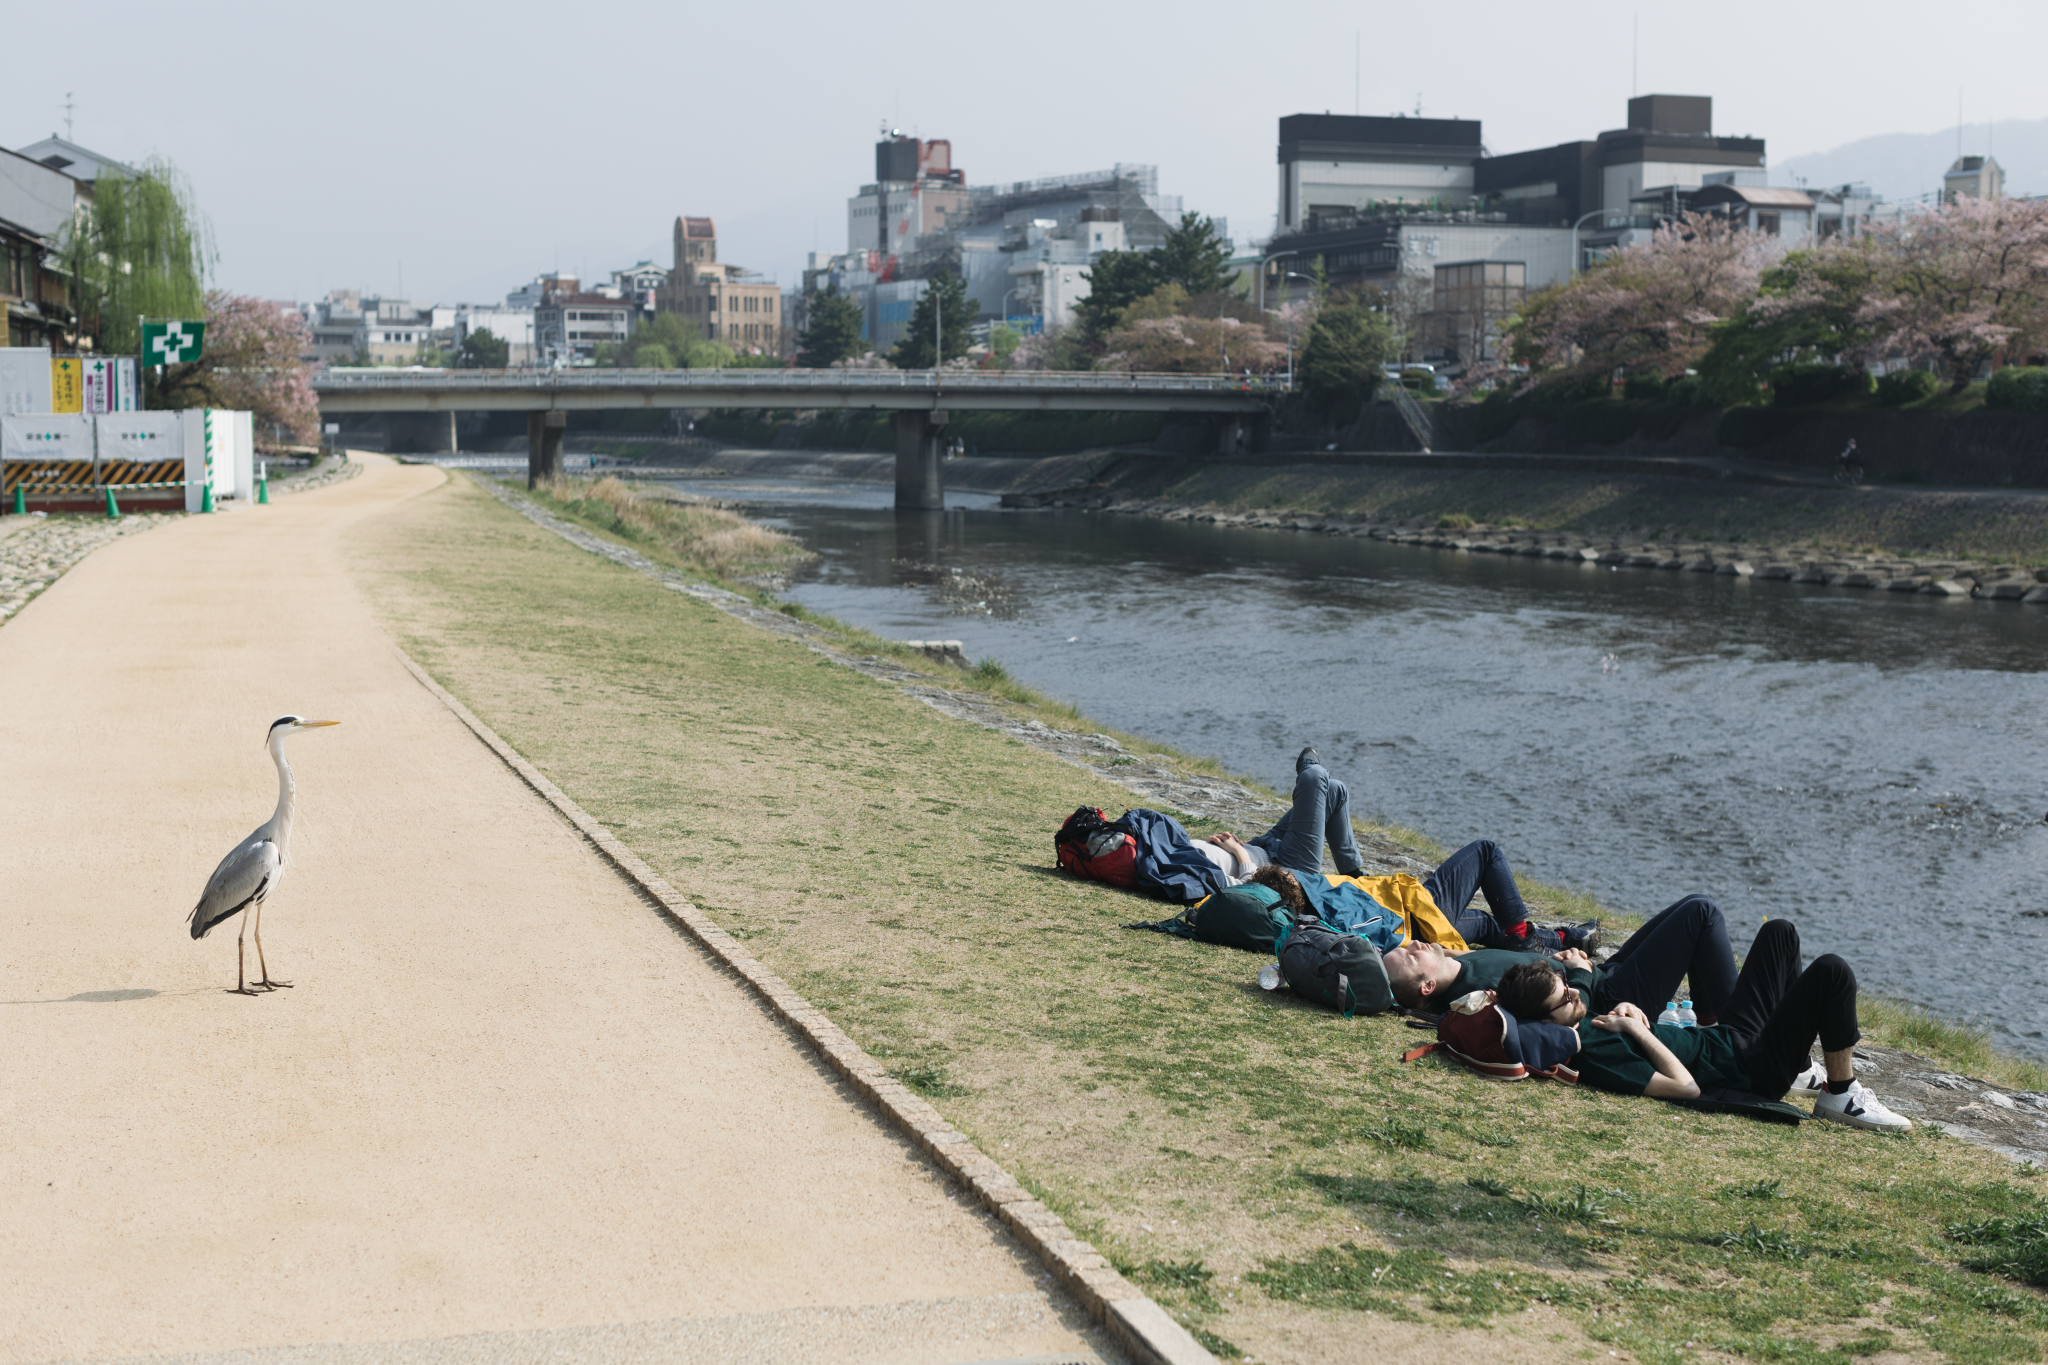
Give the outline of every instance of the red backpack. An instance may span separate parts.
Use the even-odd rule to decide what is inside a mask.
[[[1561,1025],[1521,1022],[1495,1003],[1494,991],[1472,991],[1453,1001],[1438,1023],[1438,1042],[1407,1051],[1402,1061],[1412,1061],[1440,1049],[1479,1075],[1496,1080],[1518,1081],[1534,1075],[1576,1084],[1579,1073],[1567,1064],[1576,1051],[1574,1031]]]
[[[1075,810],[1054,836],[1058,866],[1076,876],[1122,887],[1136,885],[1137,841],[1133,836],[1108,819],[1100,808],[1081,807]]]

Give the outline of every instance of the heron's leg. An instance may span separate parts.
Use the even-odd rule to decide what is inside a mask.
[[[254,908],[255,918],[254,936],[259,958],[259,968],[262,974],[262,980],[257,984],[272,989],[280,987],[290,988],[293,983],[282,981],[272,981],[268,976],[261,943],[260,920],[262,902],[258,901]]]
[[[249,988],[246,982],[244,937],[247,931],[247,919],[246,914],[243,918],[243,929],[238,934],[238,984],[233,993],[255,996],[257,992]]]

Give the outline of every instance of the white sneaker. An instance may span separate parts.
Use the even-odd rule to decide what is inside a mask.
[[[1814,1062],[1796,1077],[1791,1084],[1789,1093],[1800,1095],[1812,1095],[1825,1092],[1828,1079],[1824,1062]]]
[[[1911,1121],[1887,1108],[1875,1095],[1859,1082],[1852,1082],[1849,1091],[1839,1095],[1823,1091],[1815,1101],[1814,1113],[1816,1117],[1858,1128],[1902,1133],[1913,1128]]]

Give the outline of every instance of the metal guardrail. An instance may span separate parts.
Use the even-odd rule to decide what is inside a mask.
[[[432,388],[473,392],[619,389],[634,390],[748,389],[781,390],[977,392],[1036,391],[1201,393],[1285,391],[1285,382],[1222,374],[1208,375],[1033,371],[1020,372],[848,371],[797,369],[726,369],[646,370],[592,368],[561,370],[411,370],[396,372],[327,372],[313,377],[314,391],[326,393]]]

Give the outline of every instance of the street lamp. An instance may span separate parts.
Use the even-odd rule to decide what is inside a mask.
[[[1292,315],[1288,315],[1288,363],[1287,386],[1290,393],[1294,386],[1294,367],[1293,348],[1294,344]],[[1300,272],[1283,271],[1280,278],[1299,278],[1307,281],[1313,286],[1315,282],[1314,277]],[[1285,304],[1283,299],[1283,309]]]
[[[1604,217],[1606,212],[1604,208],[1594,210],[1578,218],[1573,225],[1572,256],[1568,278],[1575,277],[1579,270],[1580,255],[1579,230],[1587,220],[1597,217]]]

